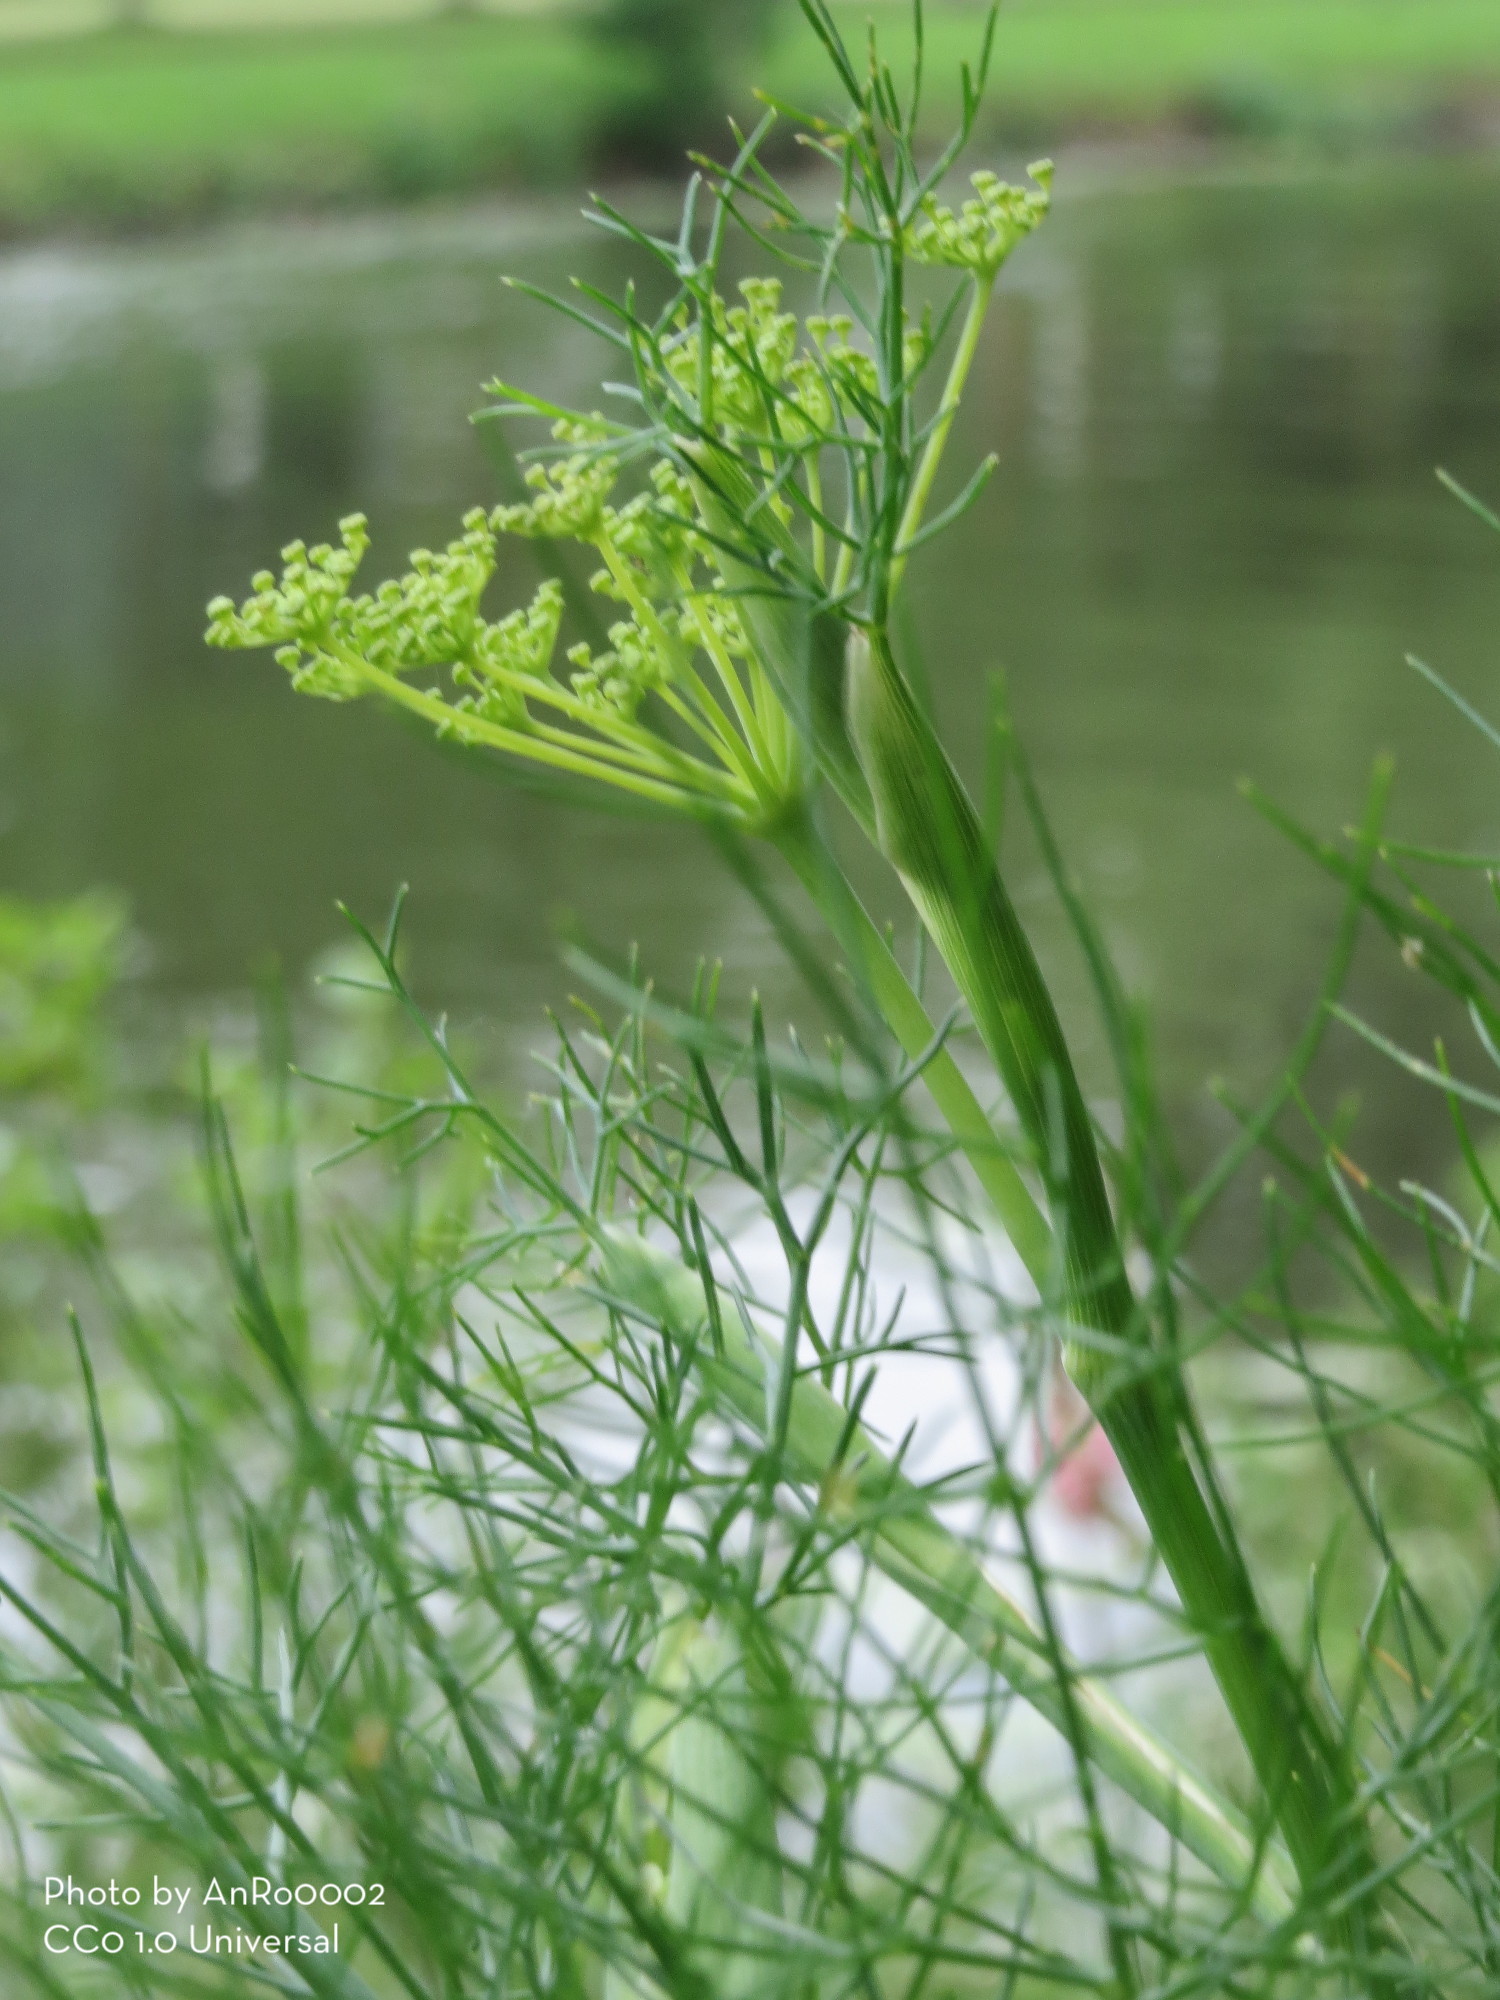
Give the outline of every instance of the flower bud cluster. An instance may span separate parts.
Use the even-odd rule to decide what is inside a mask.
[[[764,436],[774,424],[775,392],[780,389],[797,348],[798,326],[795,316],[779,311],[782,287],[775,279],[751,278],[738,287],[745,304],[731,307],[715,293],[709,304],[709,355],[713,421],[726,430]],[[699,325],[688,325],[685,317],[679,339],[664,352],[665,365],[678,387],[695,399],[700,395],[704,329]]]
[[[581,452],[564,459],[530,467],[524,477],[536,496],[531,502],[498,508],[491,519],[495,530],[528,538],[596,540],[603,524],[606,503],[619,475],[618,460],[597,450]],[[577,427],[559,425],[554,434],[565,436]]]
[[[424,669],[452,668],[455,682],[469,690],[454,708],[520,728],[527,722],[523,684],[540,682],[550,669],[564,603],[558,583],[544,582],[532,604],[491,625],[482,617],[481,600],[495,569],[494,519],[480,508],[464,516],[464,534],[441,551],[416,550],[407,575],[383,583],[375,593],[350,597],[348,590],[369,542],[365,517],[354,516],[341,523],[341,548],[290,546],[283,552],[283,574],[262,573],[253,579],[254,593],[239,610],[225,597],[209,605],[208,643],[226,649],[272,647],[298,690],[334,700],[353,700],[371,689],[370,672],[398,675]]]
[[[723,594],[724,578],[714,577],[715,589],[699,592],[679,606],[677,614],[678,628],[687,642],[702,646],[706,650],[717,650],[733,660],[744,661],[751,657],[752,649],[735,599]]]
[[[878,397],[879,389],[878,369],[872,355],[850,343],[854,324],[851,315],[809,315],[807,330],[817,352],[817,362],[807,357],[822,383],[829,384],[844,408],[854,410]]]
[[[526,687],[543,684],[549,674],[565,605],[561,583],[551,578],[541,584],[530,606],[515,610],[495,624],[478,623],[468,651],[453,668],[454,683],[469,690],[454,703],[455,709],[522,731],[530,725],[530,715],[526,705]]]
[[[651,471],[652,490],[638,494],[621,509],[606,509],[603,520],[604,538],[630,566],[633,578],[641,593],[654,601],[672,601],[680,592],[683,573],[703,550],[702,537],[694,530],[695,509],[691,486],[672,463],[660,459]],[[593,587],[606,596],[623,599],[623,590],[606,569],[593,580]]]
[[[720,435],[759,438],[777,436],[794,447],[830,437],[840,413],[850,422],[865,417],[880,391],[874,357],[851,343],[855,321],[848,315],[810,315],[802,327],[794,315],[780,311],[782,283],[771,278],[753,278],[739,285],[746,304],[730,308],[716,294],[710,302],[712,421]],[[696,402],[701,390],[702,327],[685,323],[678,339],[664,354],[665,365],[677,387]]]
[[[970,181],[976,193],[956,212],[929,195],[905,234],[905,251],[914,261],[968,270],[983,278],[992,278],[1018,243],[1042,222],[1050,207],[1053,165],[1044,159],[1026,169],[1035,186],[1029,189],[1008,184],[991,171],[975,172]]]
[[[367,517],[357,513],[340,521],[341,546],[317,545],[310,550],[299,540],[282,549],[282,576],[264,570],[252,577],[250,598],[238,609],[229,597],[216,597],[208,606],[207,644],[225,649],[276,648],[277,661],[290,670],[298,687],[331,699],[352,699],[364,690],[358,674],[328,660],[326,670],[314,671],[347,607],[347,590],[369,546]]]
[[[479,603],[495,567],[495,541],[487,513],[477,508],[464,516],[464,534],[442,551],[414,550],[409,573],[383,583],[374,594],[349,600],[340,610],[336,632],[342,643],[385,672],[398,673],[448,664],[466,656],[482,625]]]
[[[585,642],[570,648],[567,658],[576,670],[570,678],[574,693],[591,709],[610,712],[631,721],[648,693],[663,682],[668,668],[657,639],[645,632],[635,619],[616,623],[609,630],[610,650],[596,656]],[[666,612],[664,630],[677,628],[677,620]]]
[[[578,416],[553,425],[559,456],[530,468],[526,502],[466,514],[461,535],[443,549],[415,551],[406,574],[358,596],[352,587],[370,538],[362,515],[344,521],[338,547],[287,547],[280,576],[263,571],[243,606],[221,597],[209,607],[209,642],[223,648],[271,647],[299,690],[343,702],[377,690],[423,716],[444,736],[529,757],[692,810],[697,800],[750,815],[773,812],[800,776],[777,718],[762,711],[776,699],[758,664],[694,483],[667,457],[656,460],[647,487],[613,506],[621,464],[602,421]],[[852,347],[850,319],[810,323],[811,348],[798,352],[801,324],[779,310],[780,288],[772,281],[750,281],[738,306],[717,308],[714,365],[728,405],[755,427],[757,452],[770,424],[799,411],[815,449],[842,398],[866,397],[877,385],[873,361]],[[482,610],[502,534],[581,541],[604,558],[591,587],[623,609],[602,648],[579,643],[567,652],[568,672],[555,668],[565,605],[560,581],[545,581],[530,603],[491,623]],[[687,341],[674,351],[687,380]],[[413,673],[430,675],[430,685],[409,685]],[[677,725],[697,741],[685,749]]]

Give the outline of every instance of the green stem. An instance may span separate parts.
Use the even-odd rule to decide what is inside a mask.
[[[850,960],[850,971],[868,992],[905,1055],[914,1062],[933,1046],[937,1031],[886,939],[804,821],[797,819],[777,829],[776,844],[825,917]],[[1040,1293],[1045,1297],[1056,1275],[1051,1228],[994,1129],[992,1122],[950,1051],[944,1046],[926,1062],[921,1077]]]
[[[707,801],[750,816],[761,804],[752,789],[727,771],[717,771],[695,758],[675,753],[658,741],[655,762],[663,775],[659,777],[603,759],[634,753],[578,737],[575,744],[562,733],[536,724],[524,730],[490,722],[470,711],[459,711],[441,697],[414,687],[356,654],[340,648],[336,656],[397,705],[459,739],[626,790],[676,811],[699,813]]]
[[[814,571],[820,580],[826,579],[826,532],[821,519],[823,500],[819,447],[814,447],[807,457],[807,473],[808,495],[813,511],[811,534],[811,554]]]
[[[936,417],[921,459],[898,530],[889,575],[889,590],[892,600],[902,579],[908,550],[919,529],[978,348],[978,343],[994,289],[995,273],[975,273],[970,303]]]
[[[741,680],[731,656],[717,633],[707,612],[696,604],[692,578],[687,563],[678,565],[676,579],[683,603],[692,606],[696,614],[696,627],[700,645],[711,660],[757,768],[765,769],[770,761],[756,708]]]
[[[1136,1318],[1089,1117],[1043,976],[986,849],[979,818],[884,643],[855,633],[849,646],[848,719],[851,737],[873,801],[875,842],[894,867],[947,965],[999,1070],[1035,1154],[1049,1201],[1068,1303],[1080,1327],[1127,1333]],[[1107,1354],[1096,1357],[1097,1387],[1112,1367]]]
[[[1056,1231],[1067,1306],[1077,1331],[1064,1350],[1068,1367],[1112,1443],[1225,1699],[1305,1885],[1325,1904],[1346,1895],[1375,1868],[1345,1760],[1262,1614],[1251,1576],[1223,1509],[1211,1508],[1187,1445],[1193,1430],[1188,1388],[1175,1354],[1155,1346],[1129,1287],[1091,1122],[1048,988],[986,845],[978,815],[879,632],[851,643],[848,696],[850,733],[873,800],[877,842],[896,870],[972,1013],[1036,1153]],[[1379,1947],[1383,1938],[1355,1906],[1329,1927],[1336,1943],[1353,1951]]]
[[[796,576],[802,558],[793,541],[767,523],[767,545],[758,552],[764,561],[752,561],[734,552],[744,541],[744,523],[756,512],[757,490],[745,468],[732,452],[703,440],[677,440],[680,456],[688,469],[706,525],[719,543],[715,556],[736,599],[739,617],[751,648],[784,713],[789,731],[807,750],[862,825],[870,815],[863,780],[846,735],[843,686],[847,628],[842,617],[785,591],[771,559],[779,558],[787,575]]]

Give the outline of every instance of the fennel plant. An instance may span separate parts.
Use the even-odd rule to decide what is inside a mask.
[[[659,809],[773,843],[801,877],[909,1059],[921,1059],[928,1087],[1064,1334],[1069,1370],[1107,1433],[1204,1650],[1304,1887],[1339,1884],[1329,1943],[1379,1960],[1389,1944],[1366,1890],[1374,1870],[1345,1745],[1264,1616],[1181,1366],[1170,1256],[1142,1202],[1117,1218],[1097,1134],[1053,1003],[968,793],[900,660],[898,612],[906,566],[972,499],[993,467],[983,464],[942,511],[931,509],[999,270],[1046,215],[1051,167],[1038,162],[1025,189],[982,170],[957,208],[940,198],[977,115],[994,16],[952,146],[928,164],[915,152],[922,79],[920,7],[915,75],[900,88],[872,42],[861,66],[819,0],[804,7],[847,94],[846,122],[799,120],[802,141],[838,178],[831,216],[808,209],[762,161],[765,141],[785,113],[773,106],[725,169],[707,165],[691,185],[676,239],[651,238],[606,206],[598,217],[659,267],[670,295],[649,317],[635,297],[559,304],[614,347],[625,375],[619,417],[557,410],[500,383],[487,421],[532,416],[550,423],[554,448],[531,464],[529,501],[468,516],[463,536],[371,595],[352,594],[367,528],[351,517],[338,548],[295,546],[241,608],[222,598],[210,608],[212,644],[274,647],[298,689],[338,701],[378,692],[462,743],[622,790]],[[1018,1146],[994,1128],[849,885],[825,832],[831,799],[894,868],[988,1052],[1019,1126]],[[481,608],[500,533],[580,543],[601,561],[589,588],[620,610],[603,648],[581,641],[554,667],[566,602],[561,581],[544,582],[531,604],[491,622]],[[785,310],[780,277],[746,279],[734,301],[719,289],[726,244],[735,229],[817,288],[820,310],[802,319]],[[1139,1299],[1128,1282],[1123,1227],[1136,1230],[1154,1261],[1155,1279]],[[916,281],[929,270],[941,281],[925,301]]]
[[[47,1863],[177,1867],[197,1885],[388,1885],[389,1902],[344,1904],[340,1949],[224,1961],[186,1935],[151,1964],[53,1965],[34,1899],[17,1898],[7,1948],[35,1991],[248,1991],[631,2000],[789,1995],[1486,1993],[1499,1975],[1492,1585],[1437,1602],[1383,1515],[1352,1440],[1397,1437],[1440,1473],[1500,1466],[1489,1406],[1492,1180],[1464,1109],[1500,1100],[1386,1043],[1454,1104],[1471,1209],[1417,1189],[1390,1205],[1420,1236],[1430,1276],[1419,1284],[1365,1220],[1344,1133],[1314,1124],[1311,1158],[1286,1132],[1367,911],[1467,1013],[1495,1060],[1494,960],[1428,896],[1414,914],[1377,878],[1415,858],[1383,842],[1380,781],[1364,828],[1342,848],[1297,838],[1343,882],[1346,917],[1320,1004],[1279,1085],[1214,1172],[1182,1194],[1128,1007],[1023,771],[1021,789],[1094,976],[1127,1107],[1123,1141],[1102,1133],[977,811],[923,704],[901,618],[906,570],[979,490],[946,467],[998,274],[1047,213],[1050,169],[943,198],[984,86],[988,34],[947,153],[917,159],[921,66],[907,84],[845,46],[820,0],[804,4],[849,100],[845,122],[799,121],[837,193],[803,202],[764,163],[782,106],[691,184],[678,236],[655,239],[603,207],[667,296],[561,301],[616,350],[613,415],[562,410],[500,384],[485,423],[543,422],[523,501],[469,515],[453,544],[361,595],[362,518],[210,610],[214,644],[273,647],[299,689],[335,701],[378,695],[466,750],[681,819],[751,870],[757,841],[784,858],[848,969],[846,984],[757,880],[838,1033],[821,1055],[724,1024],[709,970],[681,1006],[594,966],[602,1007],[563,1031],[533,1120],[498,1110],[406,989],[391,933],[369,938],[377,980],[418,1035],[426,1071],[342,1082],[364,1104],[354,1150],[397,1153],[383,1196],[355,1195],[328,1270],[308,1271],[288,1126],[258,1191],[209,1090],[201,1142],[225,1290],[195,1321],[142,1309],[81,1221],[100,1301],[163,1415],[159,1457],[190,1501],[177,1523],[142,1524],[110,1447],[112,1385],[80,1338],[97,1516],[60,1519],[12,1497],[6,1674],[15,1726],[17,1876],[40,1874],[30,1804],[38,1779],[78,1807],[48,1827]],[[1151,1647],[1206,1661],[1247,1759],[1243,1810],[1117,1690],[1068,1643],[1072,1578],[1047,1549],[1047,1484],[1072,1442],[1047,1428],[1055,1353],[1110,1439],[1154,1549],[1137,1585],[1095,1587],[1150,1614]],[[1189,1385],[1190,1356],[1222,1333],[1278,1371],[1348,1505],[1370,1596],[1336,1658],[1318,1600],[1296,1654],[1263,1611],[1236,1511]],[[839,857],[857,835],[899,878],[1005,1094],[996,1117]],[[1264,1261],[1241,1296],[1208,1295],[1186,1254],[1204,1214],[1257,1148],[1276,1164]],[[955,1463],[924,1466],[922,1431],[893,1428],[881,1385],[911,1359],[950,1369],[979,1442]],[[507,533],[564,553],[530,603],[493,618],[485,596]],[[726,293],[722,272],[736,234],[781,267]],[[889,1304],[889,1270],[917,1286],[922,1323]],[[1328,1349],[1364,1348],[1387,1372],[1353,1378]],[[1311,1257],[1345,1288],[1335,1309],[1303,1280]],[[583,593],[571,587],[570,543],[599,564]],[[1234,1449],[1282,1450],[1243,1424]],[[1176,1602],[1151,1597],[1158,1556]],[[818,307],[788,311],[783,277]]]

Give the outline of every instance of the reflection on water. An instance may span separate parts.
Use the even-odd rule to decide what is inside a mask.
[[[1442,840],[1500,840],[1495,765],[1401,661],[1414,648],[1488,702],[1500,550],[1434,486],[1434,464],[1500,491],[1500,172],[1436,164],[1312,182],[1125,191],[1072,201],[1015,263],[978,372],[973,449],[1000,449],[1003,467],[980,507],[913,578],[927,662],[956,741],[977,739],[988,674],[1001,667],[1060,830],[1158,1024],[1168,1080],[1180,1100],[1213,1069],[1252,1078],[1293,1033],[1328,937],[1332,900],[1236,797],[1242,771],[1327,829],[1353,817],[1373,754],[1399,751],[1405,829]],[[460,508],[496,490],[466,418],[489,374],[587,398],[599,361],[586,339],[498,284],[502,269],[556,284],[573,268],[611,284],[619,252],[541,211],[529,217],[294,228],[166,249],[25,251],[0,263],[0,868],[11,885],[44,894],[110,881],[131,896],[165,992],[224,990],[269,948],[296,964],[337,934],[336,896],[374,912],[409,879],[422,966],[434,991],[526,1023],[563,984],[550,937],[560,908],[614,944],[640,935],[672,973],[705,947],[751,973],[771,956],[761,923],[684,833],[570,814],[421,749],[388,717],[294,701],[269,665],[207,655],[199,644],[204,600],[243,581],[294,532],[316,539],[354,505],[374,517],[377,567],[450,530]],[[1371,958],[1360,995],[1395,1031],[1421,1032],[1399,971]],[[1073,978],[1024,845],[1015,847],[1015,880],[1066,985]]]

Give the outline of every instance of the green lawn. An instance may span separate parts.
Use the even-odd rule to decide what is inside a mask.
[[[0,0],[0,34],[37,38],[93,31],[127,19],[169,29],[255,29],[356,24],[429,19],[451,10],[449,0]],[[466,0],[473,11],[500,14],[555,12],[560,0]]]
[[[593,160],[593,135],[630,90],[632,79],[600,61],[567,18],[539,7],[530,13],[253,31],[221,28],[137,35],[89,35],[0,43],[0,226],[22,231],[75,222],[107,226],[183,219],[239,207],[388,199],[510,183],[554,183],[580,175]],[[997,118],[1027,140],[1048,141],[1084,121],[1144,122],[1248,101],[1271,124],[1341,102],[1374,105],[1388,114],[1500,85],[1500,0],[1014,0],[1001,21],[994,97]],[[774,90],[800,100],[823,94],[826,72],[792,11],[764,72]],[[929,8],[932,76],[948,79],[976,39],[982,10],[954,1]],[[899,0],[838,7],[854,31],[873,13],[899,66],[911,15]],[[230,0],[162,0],[211,20]],[[0,18],[19,19],[20,0],[0,0]]]
[[[592,134],[625,85],[604,69],[577,35],[543,20],[480,20],[282,32],[111,36],[11,46],[0,55],[0,216],[23,228],[70,217],[120,223],[179,218],[238,206],[393,198],[482,185],[563,180],[582,171]]]
[[[1053,108],[1061,115],[1093,104],[1136,113],[1161,109],[1241,77],[1266,78],[1294,87],[1355,88],[1372,84],[1405,92],[1500,79],[1500,0],[1013,0],[1002,11],[995,79],[997,99]],[[972,45],[982,8],[930,7],[928,38],[934,74],[949,74]],[[899,3],[839,7],[852,23],[873,15],[894,52],[909,47],[909,8]],[[787,46],[779,59],[788,74],[800,66],[801,52]]]

